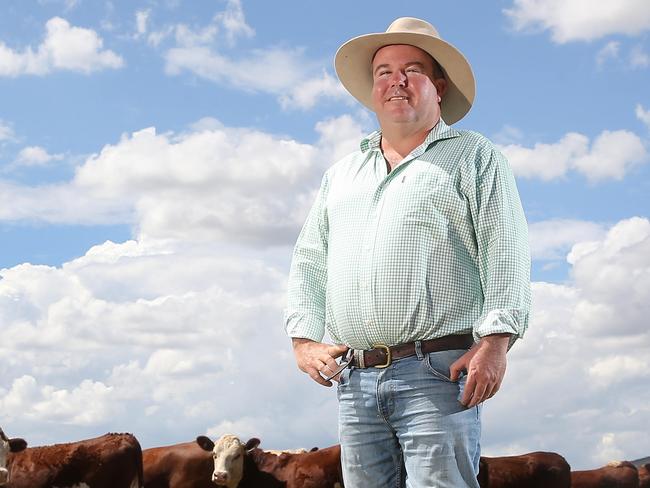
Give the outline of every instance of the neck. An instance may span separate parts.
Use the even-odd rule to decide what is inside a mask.
[[[422,144],[428,135],[431,129],[437,125],[438,119],[431,126],[423,130],[413,131],[403,125],[381,125],[382,132],[381,147],[383,153],[391,169],[401,161],[417,147]]]

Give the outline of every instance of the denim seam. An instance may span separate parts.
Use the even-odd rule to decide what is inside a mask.
[[[382,396],[380,390],[380,379],[383,373],[383,371],[376,376],[375,392],[379,416],[381,417],[386,424],[390,426],[390,424],[385,414],[384,409],[384,403],[382,400]]]

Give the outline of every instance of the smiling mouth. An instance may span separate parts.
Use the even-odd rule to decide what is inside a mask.
[[[392,96],[386,101],[395,101],[408,100],[408,97],[404,96]]]

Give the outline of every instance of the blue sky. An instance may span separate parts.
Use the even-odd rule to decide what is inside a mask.
[[[581,0],[521,0],[444,4],[427,1],[393,2],[143,1],[42,0],[4,3],[0,24],[0,305],[0,423],[10,435],[22,435],[33,444],[77,439],[111,430],[132,430],[146,447],[187,440],[200,433],[258,435],[269,448],[320,445],[336,442],[335,392],[319,388],[296,371],[281,320],[290,251],[325,169],[356,146],[360,137],[376,128],[373,115],[358,105],[338,84],[331,63],[337,47],[353,36],[382,31],[398,16],[417,16],[430,22],[471,61],[477,81],[475,106],[456,127],[477,130],[495,141],[511,161],[530,226],[535,314],[527,337],[512,349],[504,390],[485,406],[484,453],[493,455],[538,450],[560,451],[575,467],[594,467],[613,458],[633,459],[649,455],[650,442],[637,427],[650,421],[648,382],[650,336],[645,327],[650,289],[649,155],[650,7],[641,0],[586,6]]]

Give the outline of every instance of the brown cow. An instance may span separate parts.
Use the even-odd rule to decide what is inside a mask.
[[[54,487],[97,488],[141,488],[143,479],[141,446],[132,434],[107,434],[97,438],[71,443],[29,448],[19,453],[8,456],[8,467],[11,471],[11,480],[6,488],[50,488]]]
[[[9,479],[9,472],[7,468],[7,459],[10,452],[14,453],[22,451],[28,446],[24,439],[16,438],[8,438],[0,427],[0,487],[5,487]]]
[[[213,456],[198,446],[196,442],[188,442],[174,445],[152,448],[143,450],[144,488],[216,488],[211,479],[214,468]]]
[[[211,479],[216,485],[231,488],[343,488],[340,459],[340,446],[336,445],[327,448],[298,453],[282,452],[278,454],[258,449],[259,439],[251,439],[245,445],[235,435],[224,435],[215,443],[205,436],[197,436],[197,442],[204,450],[213,452],[214,462],[214,471]]]
[[[479,485],[483,488],[569,488],[571,484],[570,466],[561,455],[550,452],[533,452],[523,455],[499,457],[481,457],[478,477]]]
[[[601,468],[591,470],[575,471],[571,472],[572,487],[583,488],[638,488],[639,484],[639,476],[636,468],[632,463],[625,461],[614,461]]]
[[[638,469],[639,483],[639,488],[650,488],[650,463],[646,463],[636,469]]]

